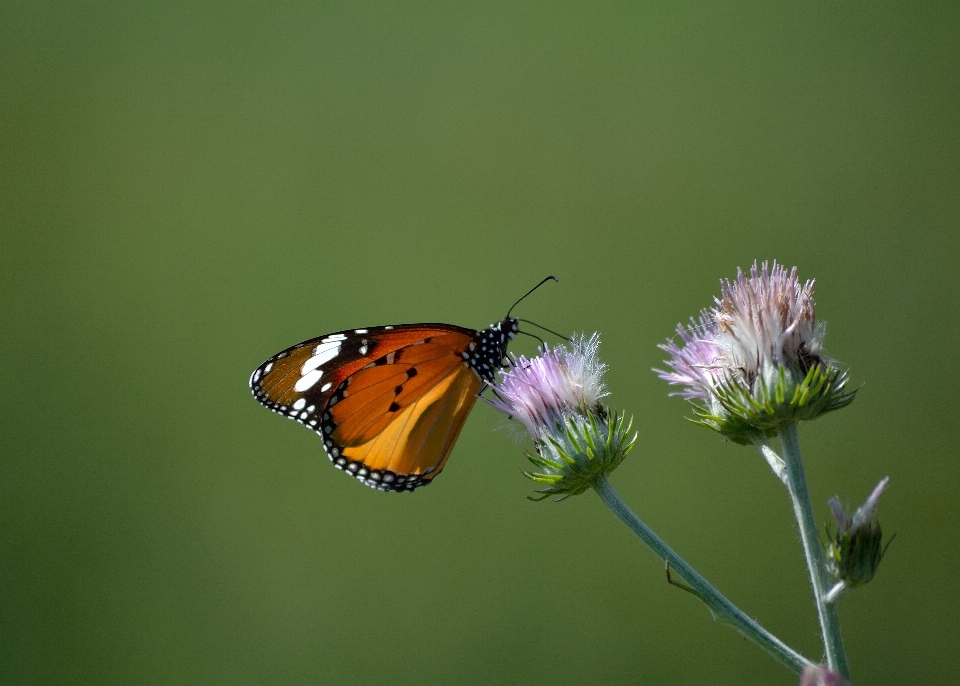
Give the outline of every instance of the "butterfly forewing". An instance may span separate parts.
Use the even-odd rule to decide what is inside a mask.
[[[292,408],[301,400],[319,406],[329,400],[338,385],[356,371],[382,357],[385,363],[394,361],[386,357],[401,348],[421,342],[433,336],[453,335],[468,340],[473,331],[440,324],[423,325],[406,325],[349,330],[310,339],[278,353],[261,364],[253,373],[250,380],[250,386],[257,400],[272,410],[298,419],[300,412]]]
[[[373,363],[353,374],[344,390],[348,395],[330,409],[338,426],[338,433],[345,446],[364,442],[379,432],[394,419],[400,410],[410,405],[439,383],[455,369],[464,366],[461,358],[446,347],[428,343],[399,351],[395,355],[402,357],[391,364],[377,365]],[[410,362],[406,358],[409,352],[431,352],[431,357],[424,359],[422,355],[416,355],[419,359]]]
[[[402,325],[350,330],[318,337],[284,350],[261,364],[252,375],[249,383],[257,400],[263,405],[316,431],[322,437],[327,454],[337,467],[382,490],[408,491],[430,482],[443,468],[484,380],[490,380],[505,354],[506,344],[516,331],[516,321],[508,318],[480,332],[445,324]]]

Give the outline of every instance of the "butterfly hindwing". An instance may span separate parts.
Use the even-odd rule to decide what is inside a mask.
[[[301,423],[320,435],[332,463],[370,486],[385,490],[407,491],[430,482],[441,471],[484,382],[489,381],[504,356],[507,342],[516,333],[516,320],[506,319],[480,332],[445,324],[414,324],[348,330],[311,339],[278,353],[257,367],[249,383],[256,399],[267,408]]]
[[[333,451],[340,452],[333,460],[335,465],[364,479],[386,486],[401,485],[405,491],[427,483],[440,472],[473,405],[481,385],[479,379],[466,365],[456,364],[437,382],[415,395],[409,404],[400,405],[392,401],[393,391],[388,389],[380,403],[381,407],[388,402],[398,406],[387,415],[377,414],[373,421],[374,425],[362,432],[350,432],[351,427],[359,427],[354,417],[361,412],[368,421],[373,415],[366,407],[353,414],[348,404],[352,396],[330,408],[331,421],[343,423],[334,426],[331,436],[334,443]]]

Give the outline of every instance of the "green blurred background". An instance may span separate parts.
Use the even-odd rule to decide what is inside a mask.
[[[849,364],[861,394],[850,408],[801,429],[817,517],[827,522],[829,496],[857,505],[884,474],[893,481],[879,508],[883,526],[899,535],[875,581],[843,601],[841,615],[858,684],[957,683],[960,608],[958,368],[960,273],[960,9],[947,3],[822,3],[772,8],[766,3],[614,3],[82,4],[6,2],[0,9],[0,279],[3,373],[0,500],[0,683],[11,684],[555,683],[796,684],[796,678],[665,581],[661,564],[590,493],[560,504],[528,502],[522,450],[490,408],[477,406],[439,482],[408,496],[376,493],[332,470],[315,435],[258,407],[246,387],[248,375],[267,356],[307,337],[358,326],[428,320],[485,327],[542,276],[561,277],[525,302],[518,313],[557,329],[601,331],[612,403],[635,412],[640,444],[612,481],[638,513],[734,601],[807,656],[819,658],[817,623],[785,491],[756,453],[685,422],[686,408],[650,370],[664,357],[655,346],[718,294],[718,279],[757,259],[778,259],[817,279],[818,315],[829,323],[827,351]]]

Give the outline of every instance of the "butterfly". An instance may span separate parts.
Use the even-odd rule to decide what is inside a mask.
[[[479,393],[503,364],[508,342],[517,334],[520,320],[507,316],[484,330],[474,330],[447,324],[410,324],[352,329],[312,338],[273,355],[254,370],[248,382],[255,398],[264,406],[311,429],[321,437],[325,451],[333,465],[377,490],[407,492],[428,484],[441,472]]]

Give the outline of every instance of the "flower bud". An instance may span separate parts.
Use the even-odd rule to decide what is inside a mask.
[[[876,509],[880,496],[889,484],[889,476],[880,481],[864,504],[849,517],[845,513],[837,497],[830,498],[829,504],[838,527],[836,536],[826,547],[826,557],[831,573],[849,588],[871,581],[882,559],[885,549],[882,545],[882,532],[879,522],[876,518]]]

